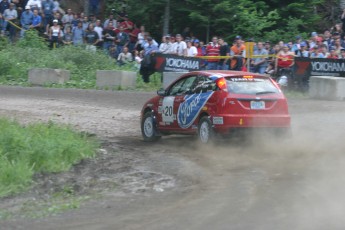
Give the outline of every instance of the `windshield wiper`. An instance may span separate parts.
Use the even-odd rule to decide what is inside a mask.
[[[262,92],[257,92],[256,95],[264,94],[277,93],[274,91],[260,91]]]

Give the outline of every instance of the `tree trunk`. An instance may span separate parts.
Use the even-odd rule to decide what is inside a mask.
[[[339,6],[341,9],[341,10],[345,9],[345,0],[339,0]]]
[[[169,33],[169,29],[170,15],[170,0],[166,0],[166,4],[165,9],[164,18],[163,31],[163,35],[165,35]]]
[[[89,16],[89,0],[84,0],[84,14],[87,16]]]

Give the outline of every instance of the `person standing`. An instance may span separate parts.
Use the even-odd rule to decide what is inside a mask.
[[[18,17],[17,11],[14,8],[15,5],[12,3],[10,3],[9,7],[10,8],[5,10],[3,15],[5,22],[4,20],[3,27],[3,34],[7,27],[8,27],[9,32],[9,36],[10,42],[13,42],[16,34],[16,29],[14,25],[13,25],[17,19]]]
[[[96,52],[97,48],[96,47],[99,41],[98,33],[94,31],[94,27],[93,24],[89,24],[88,29],[85,34],[85,42],[87,45],[86,44],[86,49],[92,51],[92,52]]]
[[[31,26],[33,22],[34,16],[33,12],[30,10],[30,6],[26,6],[25,9],[25,10],[21,15],[21,16],[20,20],[22,29],[20,34],[21,38],[23,38],[26,30],[28,30]]]
[[[144,56],[142,62],[141,61],[140,73],[144,82],[145,83],[149,83],[149,77],[154,73],[153,64],[151,58],[151,54],[156,52],[159,51],[158,47],[157,45],[153,43],[153,41],[152,37],[147,37],[148,46],[145,46],[144,52]]]
[[[75,46],[79,46],[83,44],[83,39],[85,35],[85,32],[82,27],[82,23],[80,20],[77,25],[77,27],[73,28],[72,33],[72,37],[73,45]]]
[[[180,56],[187,56],[187,47],[186,43],[182,40],[182,35],[180,34],[178,34],[174,37],[176,37],[176,42],[175,42],[173,47],[172,49],[172,53]]]
[[[220,47],[218,43],[218,37],[214,36],[213,38],[212,36],[212,42],[209,43],[206,48],[206,56],[219,56],[220,54]],[[215,59],[211,58],[213,59],[208,59],[207,62],[208,62],[207,67],[208,70],[217,70],[218,68],[219,59],[213,58]]]
[[[99,41],[97,45],[98,48],[103,47],[103,28],[101,22],[101,20],[97,19],[94,27],[94,31],[97,32],[99,39]]]
[[[117,55],[119,55],[122,51],[123,47],[128,46],[129,42],[129,36],[125,31],[124,33],[124,29],[123,26],[120,26],[119,29],[120,30],[118,34],[116,36],[116,40],[115,40],[117,47]]]
[[[258,42],[256,51],[255,49],[253,55],[256,56],[261,56],[259,57],[254,57],[251,61],[251,72],[257,73],[264,74],[266,69],[268,65],[267,59],[268,53],[269,52],[265,49],[264,48],[263,42]]]
[[[232,56],[230,64],[230,69],[233,70],[241,71],[243,67],[245,64],[245,57],[246,55],[245,50],[246,48],[244,44],[242,44],[242,40],[241,36],[236,36],[235,39],[235,44],[231,47],[230,52],[230,56]]]
[[[61,38],[61,36],[62,34],[60,25],[58,25],[58,20],[54,19],[53,22],[53,26],[50,27],[48,35],[49,36],[50,44],[50,48],[57,48],[59,45]]]
[[[53,14],[54,4],[52,0],[45,0],[41,2],[42,10],[43,24],[45,29],[49,23],[53,20]]]
[[[198,53],[197,48],[194,46],[193,45],[192,41],[188,40],[187,43],[187,57],[195,57]]]
[[[222,56],[230,56],[230,50],[228,45],[224,40],[223,38],[219,38],[218,40],[219,48],[219,55]],[[223,59],[219,59],[218,64],[218,69],[221,70],[227,70],[229,69],[229,65],[228,63],[229,59],[225,58],[221,58]]]
[[[110,21],[107,23],[107,27],[103,30],[103,41],[104,39],[103,48],[105,53],[108,54],[109,54],[109,48],[114,45],[114,42],[116,38],[116,33],[115,35],[113,23],[114,22]]]
[[[162,43],[160,44],[159,49],[160,53],[167,54],[171,53],[172,45],[172,43],[170,41],[170,36],[168,35],[162,37]]]

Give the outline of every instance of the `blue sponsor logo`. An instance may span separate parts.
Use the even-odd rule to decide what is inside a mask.
[[[185,96],[185,100],[184,102],[180,104],[178,111],[177,118],[178,123],[181,128],[189,128],[193,123],[197,117],[200,111],[204,106],[213,93],[213,91],[208,92],[204,93],[189,95]]]

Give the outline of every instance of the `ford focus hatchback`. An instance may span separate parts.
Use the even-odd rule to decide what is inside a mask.
[[[287,131],[290,129],[290,116],[288,110],[287,100],[277,84],[269,77],[262,75],[247,72],[231,71],[195,71],[183,75],[166,88],[158,91],[156,96],[145,103],[141,112],[141,130],[144,141],[156,141],[164,135],[173,134],[193,134],[198,135],[199,139],[202,143],[207,143],[214,138],[216,133],[223,134],[227,134],[239,129],[258,128],[264,128],[272,130]]]

